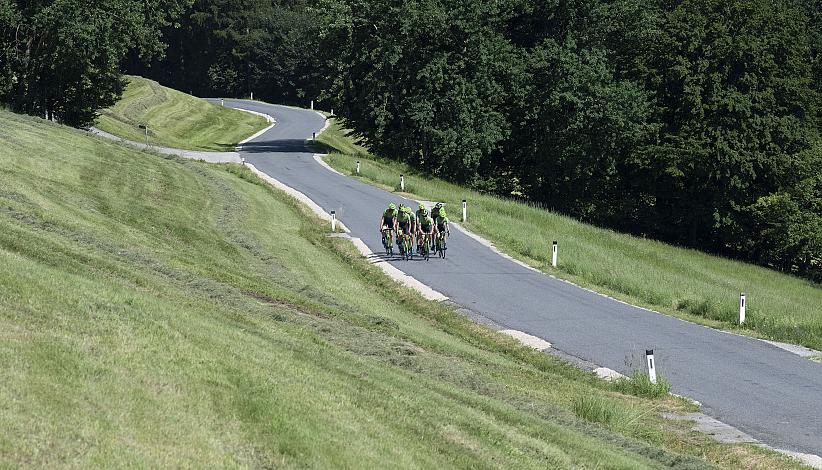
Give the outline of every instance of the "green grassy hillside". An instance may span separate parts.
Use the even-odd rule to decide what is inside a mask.
[[[164,87],[153,81],[134,76],[128,76],[128,84],[121,100],[111,108],[104,110],[95,125],[102,130],[127,139],[141,142],[145,141],[145,130],[138,128],[141,124],[149,127],[149,142],[154,145],[195,150],[227,151],[233,150],[237,143],[268,125],[264,118],[236,110],[213,105],[204,100]]]
[[[687,430],[687,424],[661,420],[659,411],[685,409],[683,402],[670,398],[654,401],[622,395],[603,382],[476,325],[442,305],[425,301],[390,281],[358,255],[346,240],[326,238],[325,225],[310,217],[294,201],[268,187],[240,166],[216,166],[147,154],[36,119],[0,112],[0,404],[0,467],[187,467],[444,468],[649,467],[702,468],[712,463],[729,467],[790,468],[796,464],[754,447],[720,445]]]
[[[481,194],[439,179],[427,177],[403,164],[373,157],[353,140],[337,121],[318,139],[331,154],[325,159],[331,166],[344,173],[397,192],[399,175],[405,174],[406,192],[419,199],[446,202],[451,220],[460,221],[461,201],[467,198],[469,215],[466,227],[490,239],[502,250],[544,271],[642,306],[716,327],[738,330],[745,333],[822,349],[822,287],[811,282],[752,265],[598,228],[525,204]],[[743,328],[738,327],[738,300],[740,292],[745,292],[748,300],[747,319]],[[551,267],[551,240],[559,241],[558,268]],[[355,175],[356,160],[361,161],[361,175]]]

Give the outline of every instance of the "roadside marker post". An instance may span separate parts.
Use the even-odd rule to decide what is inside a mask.
[[[241,157],[241,162],[242,166],[245,166],[245,158],[243,157]]]
[[[316,142],[316,132],[313,132],[312,135],[312,142]]]
[[[464,200],[462,200],[462,221],[463,223],[466,222],[467,218],[467,202],[464,198]]]
[[[314,110],[314,102],[315,101],[311,100],[310,105],[310,109],[313,110]]]
[[[552,267],[556,268],[557,267],[558,247],[558,243],[555,239],[552,243]]]
[[[649,378],[652,384],[657,384],[657,377],[655,369],[654,354],[653,350],[646,350],[646,362],[647,362]]]
[[[145,130],[145,139],[146,145],[148,148],[149,144],[149,138],[148,134],[149,130],[147,126],[148,125],[142,125],[142,124],[137,127]]]
[[[223,97],[222,99],[221,97],[221,106],[223,107],[225,106],[224,101]]]
[[[740,295],[739,306],[739,324],[741,325],[745,322],[746,310],[746,297],[745,293],[741,293]]]
[[[330,114],[330,116],[334,117],[332,116],[334,116],[334,111],[332,107]]]
[[[254,91],[250,92],[250,100],[252,100],[253,102],[254,98],[253,96],[253,92]]]
[[[400,177],[400,187],[401,191],[403,191],[405,190],[404,175],[401,174]]]
[[[360,174],[360,161],[357,161],[356,164],[356,173],[359,174]]]
[[[330,213],[331,213],[331,222],[332,232],[336,232],[336,213],[333,209]]]

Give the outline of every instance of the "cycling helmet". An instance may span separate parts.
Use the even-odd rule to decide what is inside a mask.
[[[424,211],[426,210],[426,206],[424,204],[420,203],[418,207],[419,210]]]
[[[436,203],[435,207],[438,208],[442,208],[443,206],[443,204],[439,202],[437,203]]]
[[[443,209],[441,209],[439,213],[439,217],[444,218],[448,217],[447,216],[446,211]]]
[[[390,210],[396,210],[397,208],[397,206],[393,203],[389,203],[388,208]]]

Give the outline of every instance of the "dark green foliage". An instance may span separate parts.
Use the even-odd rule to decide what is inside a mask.
[[[319,25],[306,11],[303,1],[240,0],[197,0],[184,12],[180,27],[168,27],[165,31],[169,44],[167,55],[147,66],[143,61],[132,61],[127,68],[132,73],[150,77],[179,90],[203,96],[224,96],[247,97],[253,92],[256,98],[306,105],[306,98],[315,100],[324,81],[317,75],[321,69],[312,45]]]
[[[454,0],[390,2],[392,1],[328,2],[322,5],[324,11],[338,13],[329,22],[320,45],[338,78],[333,80],[329,92],[343,112],[379,153],[396,157],[460,181],[469,181],[476,177],[481,167],[494,167],[488,160],[510,132],[503,105],[507,95],[506,87],[519,67],[514,48],[501,33],[509,13],[504,2],[480,1],[466,2]]]
[[[16,111],[51,118],[71,125],[82,126],[92,122],[98,110],[114,104],[122,92],[123,84],[120,72],[120,63],[130,50],[146,59],[162,53],[164,47],[158,32],[180,9],[186,0],[150,0],[146,1],[124,0],[49,0],[32,2],[0,0],[0,57],[4,61],[0,65],[0,100]]]
[[[685,2],[667,14],[663,32],[652,53],[654,68],[650,76],[659,106],[659,121],[663,125],[660,145],[650,148],[658,167],[653,218],[659,221],[659,232],[666,238],[698,241],[715,249],[734,253],[754,248],[744,214],[744,209],[764,197],[791,187],[809,175],[802,160],[807,157],[807,150],[819,136],[815,123],[818,101],[813,89],[809,41],[803,11],[786,2],[700,0]]]

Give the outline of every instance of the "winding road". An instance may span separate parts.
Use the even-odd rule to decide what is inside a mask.
[[[564,353],[627,374],[644,366],[644,349],[654,349],[659,371],[672,383],[674,392],[702,402],[702,411],[774,447],[822,456],[822,366],[766,342],[712,329],[621,303],[531,270],[501,256],[458,230],[452,230],[447,259],[415,262],[393,261],[395,266],[476,313],[498,325],[542,338]],[[376,254],[382,250],[376,224],[388,201],[400,202],[401,197],[336,173],[320,165],[303,143],[325,125],[324,118],[312,111],[240,100],[225,100],[227,106],[268,114],[276,118],[276,126],[242,146],[241,154],[257,168],[309,197],[327,211],[334,210],[356,238],[360,237]]]

